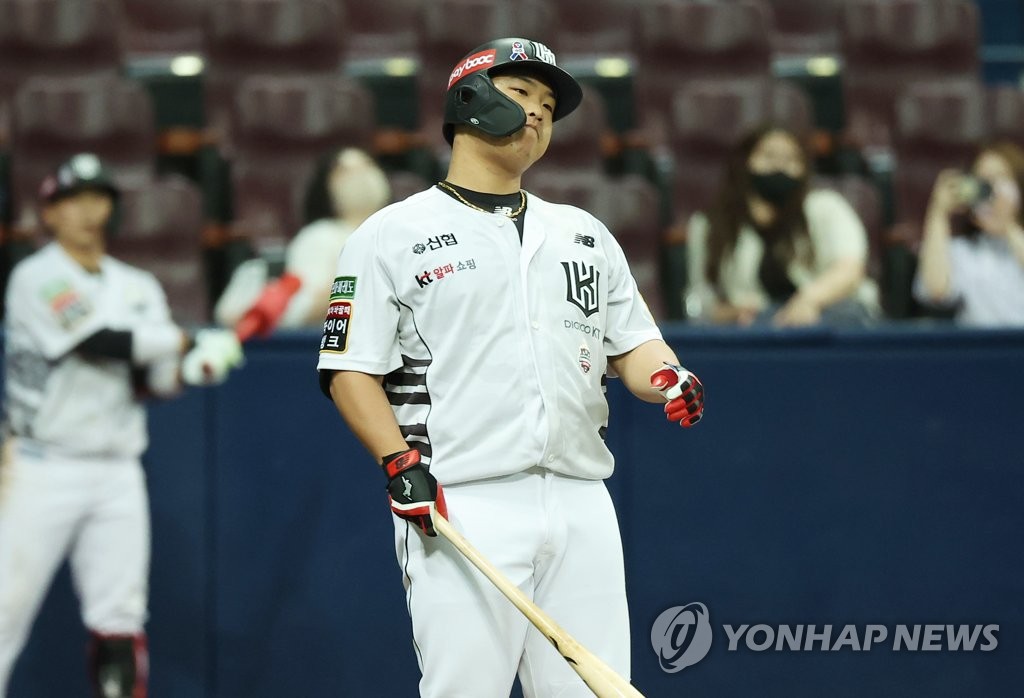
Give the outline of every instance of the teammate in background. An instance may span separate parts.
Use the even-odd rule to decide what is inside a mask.
[[[266,260],[256,259],[243,263],[235,272],[215,308],[215,318],[221,325],[234,326],[248,313],[258,318],[260,332],[267,333],[277,326],[286,328],[320,326],[327,305],[338,254],[353,231],[368,217],[388,203],[391,194],[387,176],[368,153],[356,148],[345,148],[330,156],[328,164],[315,174],[311,186],[309,207],[316,217],[297,233],[287,247],[284,276],[268,283],[268,266]],[[313,206],[319,200],[328,205]]]
[[[1024,152],[1013,143],[1003,142],[983,147],[978,154],[969,174],[953,170],[942,171],[937,179],[927,213],[914,292],[918,300],[927,306],[954,310],[956,323],[966,326],[1024,326],[1024,209],[1020,195],[1024,187]]]
[[[707,213],[696,213],[689,222],[687,240],[688,286],[684,298],[687,315],[694,320],[743,326],[762,322],[791,327],[819,324],[866,325],[880,315],[877,287],[866,275],[868,248],[866,231],[856,213],[841,195],[828,189],[810,189],[810,157],[797,136],[784,128],[768,124],[747,134],[735,147],[726,164],[722,185]]]
[[[669,419],[689,427],[703,415],[703,388],[665,343],[636,287],[619,244],[601,223],[583,210],[545,201],[520,189],[522,174],[543,155],[550,141],[553,122],[569,115],[583,99],[580,87],[542,43],[506,37],[475,48],[455,66],[448,83],[443,132],[453,149],[446,180],[376,213],[354,233],[340,255],[319,356],[320,383],[352,430],[383,468],[396,529],[395,545],[404,580],[422,678],[421,696],[508,695],[518,671],[526,696],[583,696],[591,693],[545,638],[446,542],[435,537],[432,516],[447,516],[490,559],[563,627],[625,677],[630,673],[630,640],[620,533],[604,480],[612,474],[614,460],[604,441],[607,425],[606,374],[615,374],[642,401],[665,403]]]
[[[147,495],[140,458],[148,443],[143,396],[169,397],[180,389],[180,377],[192,385],[218,382],[241,360],[241,350],[233,334],[222,330],[201,330],[194,345],[188,334],[172,322],[163,292],[154,276],[105,255],[105,239],[120,193],[103,164],[92,154],[79,154],[58,168],[41,186],[42,218],[56,239],[17,265],[9,282],[5,323],[5,415],[0,463],[0,696],[6,696],[10,673],[53,576],[66,554],[69,558],[85,624],[91,635],[90,664],[96,695],[106,698],[138,698],[146,693],[148,659],[145,633],[150,545]]]

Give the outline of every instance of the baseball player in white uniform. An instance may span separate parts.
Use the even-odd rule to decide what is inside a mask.
[[[630,672],[629,630],[620,535],[613,506],[603,482],[613,471],[613,458],[603,440],[607,426],[605,375],[617,375],[641,400],[666,403],[668,417],[688,427],[703,415],[703,387],[667,347],[635,284],[620,246],[601,222],[578,208],[550,203],[520,189],[521,175],[546,152],[553,123],[573,111],[582,99],[580,87],[542,43],[507,37],[475,48],[454,67],[447,90],[444,134],[454,148],[446,180],[375,214],[354,233],[340,255],[320,351],[320,382],[352,430],[384,468],[396,527],[396,543],[421,670],[420,695],[446,698],[507,696],[518,673],[526,696],[585,696],[591,692],[541,634],[446,542],[434,536],[431,516],[446,516],[496,565],[573,636],[627,678]]]
[[[217,382],[242,359],[237,339],[224,330],[205,330],[195,343],[173,322],[162,290],[154,276],[105,255],[105,238],[120,194],[104,165],[92,154],[79,154],[43,181],[41,192],[43,220],[56,239],[20,263],[11,275],[6,300],[5,337],[5,414],[0,465],[0,696],[6,696],[9,676],[54,573],[65,557],[69,558],[85,624],[91,635],[90,668],[97,697],[136,698],[145,696],[148,659],[145,634],[150,538],[147,496],[140,458],[148,443],[143,396],[167,397],[179,391],[179,374],[190,384]]]

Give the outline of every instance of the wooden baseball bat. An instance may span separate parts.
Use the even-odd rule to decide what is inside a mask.
[[[582,645],[533,602],[459,533],[446,518],[436,514],[432,518],[435,530],[444,537],[501,591],[524,616],[545,636],[598,698],[645,698],[629,682]]]

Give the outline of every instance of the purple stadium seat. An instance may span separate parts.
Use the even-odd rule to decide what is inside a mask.
[[[283,241],[294,235],[301,225],[303,196],[317,158],[332,149],[346,145],[369,149],[374,127],[374,107],[372,95],[358,83],[343,76],[282,77],[256,76],[245,79],[239,88],[233,118],[235,138],[231,167],[237,227],[240,232],[253,238]]]
[[[230,111],[234,103],[235,92],[244,79],[251,75],[332,75],[339,71],[347,38],[340,5],[333,0],[218,0],[210,5],[205,32],[205,48],[208,60],[205,81],[207,121],[223,137],[229,137]]]
[[[73,78],[39,78],[31,78],[15,95],[12,131],[14,136],[11,151],[14,212],[15,220],[32,215],[38,186],[44,176],[60,163],[75,153],[85,151],[94,152],[114,167],[119,181],[124,186],[146,182],[154,176],[156,155],[152,107],[149,95],[141,85],[129,80],[107,77]],[[31,219],[21,223],[31,227]]]
[[[895,191],[897,221],[917,225],[922,223],[930,194],[939,171],[949,167],[966,167],[978,146],[986,137],[988,129],[984,86],[972,81],[952,82],[941,81],[911,84],[897,102]]]
[[[122,0],[124,11],[123,23],[124,33],[124,46],[127,53],[132,55],[199,53],[203,47],[203,24],[211,0]]]
[[[695,211],[705,209],[720,184],[722,170],[729,152],[746,132],[766,122],[779,123],[805,138],[809,135],[812,125],[811,111],[808,99],[800,89],[786,82],[765,79],[723,81],[711,80],[692,81],[674,93],[669,138],[675,161],[674,207],[677,215],[686,218]]]
[[[557,5],[559,33],[555,50],[561,55],[600,55],[617,54],[635,55],[639,53],[639,43],[637,33],[637,3],[632,0],[558,0]]]
[[[836,54],[839,50],[839,9],[843,0],[815,0],[811,2],[804,0],[763,0],[771,9],[773,19],[771,41],[776,54],[797,55]]]
[[[200,242],[204,220],[202,196],[198,188],[186,179],[174,176],[125,188],[122,193],[121,219],[118,234],[110,241],[109,250],[112,255],[126,262],[152,272],[160,282],[166,294],[175,321],[187,325],[207,324],[209,318]]]
[[[347,28],[350,33],[347,56],[351,59],[372,59],[396,56],[407,57],[416,57],[421,13],[429,0],[378,0],[372,3],[361,0],[336,0],[344,8]]]
[[[1006,139],[1012,141],[1024,149],[1024,90],[1006,85],[988,88],[986,96],[986,112],[989,117],[989,136],[994,139]]]
[[[771,47],[769,35],[769,17],[763,5],[755,0],[740,0],[724,3],[681,2],[677,0],[648,0],[638,9],[639,33],[642,49],[635,80],[638,115],[645,140],[657,144],[664,144],[674,93],[691,80],[729,80],[771,77]]]
[[[906,84],[917,81],[978,79],[978,9],[971,0],[850,0],[841,6],[840,15],[841,48],[845,61],[843,82],[850,137],[856,144],[885,148],[891,145],[896,101]]]
[[[64,76],[93,75],[99,74],[116,75],[120,65],[121,49],[118,31],[120,10],[116,0],[0,0],[0,121],[0,145],[8,138],[10,124],[10,111],[14,93],[32,75]]]

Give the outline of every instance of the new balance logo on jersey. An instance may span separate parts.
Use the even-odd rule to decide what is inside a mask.
[[[595,239],[591,236],[584,235],[580,234],[576,234],[574,238],[574,242],[585,246],[591,248],[595,248]]]
[[[591,265],[580,262],[562,262],[566,277],[567,285],[567,293],[566,300],[577,307],[583,312],[585,317],[589,317],[599,311],[599,287],[600,271]]]

